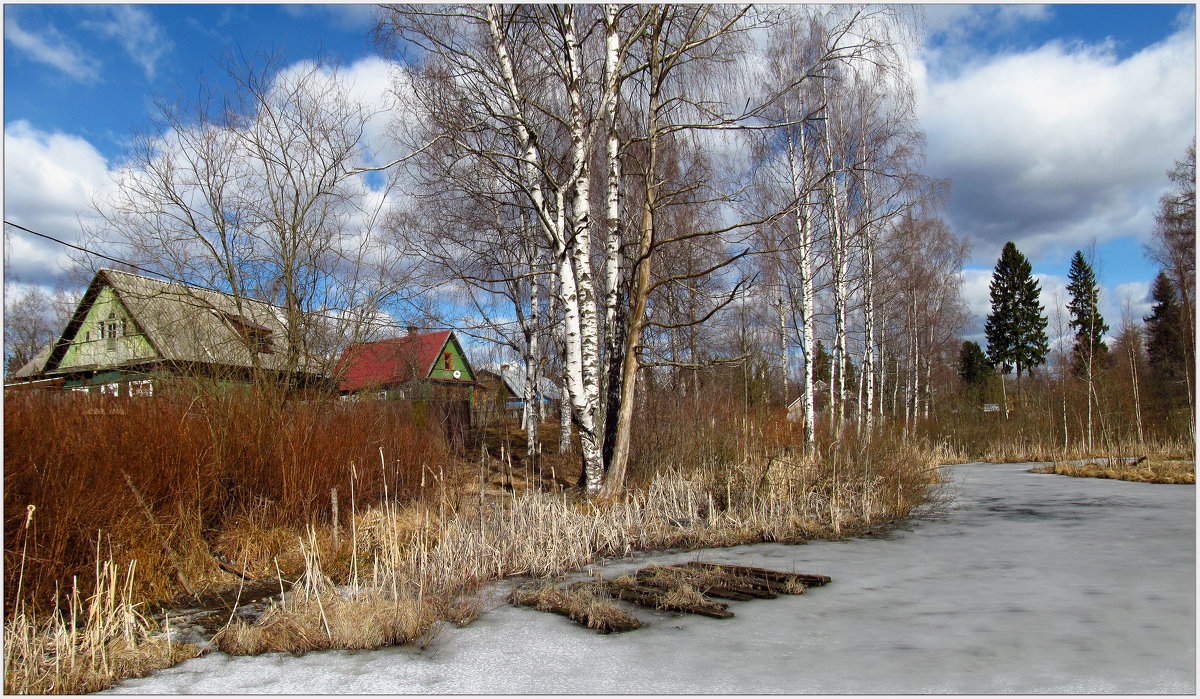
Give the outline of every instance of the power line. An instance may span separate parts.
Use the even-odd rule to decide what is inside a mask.
[[[59,244],[72,249],[122,265],[127,266],[150,275],[181,285],[205,290],[226,295],[231,293],[206,285],[187,282],[115,257],[71,243],[50,235],[42,233],[4,219],[3,224],[22,231]],[[391,327],[398,329],[406,329],[410,327],[429,331],[446,329],[451,330],[457,329],[452,327],[414,326],[393,321],[373,323],[378,327],[383,328]],[[518,321],[510,321],[506,323],[495,323],[491,325],[479,325],[457,328],[464,331],[495,329],[495,326],[507,326],[516,325]],[[318,312],[311,312],[307,315],[338,321],[345,319],[340,317]]]
[[[13,227],[36,236],[52,241],[64,246],[119,264],[125,265],[152,275],[166,279],[173,282],[207,289],[213,291],[219,291],[201,285],[189,284],[172,278],[167,275],[144,268],[124,260],[117,259],[100,252],[95,251],[67,242],[55,237],[39,232],[9,221],[3,220],[4,225]]]

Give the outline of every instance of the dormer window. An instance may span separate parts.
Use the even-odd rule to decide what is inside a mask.
[[[241,336],[249,348],[256,353],[269,354],[274,353],[273,342],[271,336],[272,330],[263,326],[253,323],[242,317],[227,313],[222,314],[230,324]]]

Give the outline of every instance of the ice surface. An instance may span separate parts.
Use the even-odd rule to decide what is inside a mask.
[[[884,537],[793,546],[773,544],[639,557],[604,563],[606,576],[636,565],[700,559],[830,575],[834,582],[796,597],[730,603],[737,617],[727,620],[637,611],[647,626],[626,634],[598,635],[556,615],[502,605],[464,629],[447,628],[424,650],[409,647],[236,658],[216,652],[111,690],[115,693],[766,693],[1196,693],[1195,583],[1195,488],[1187,486],[1144,484],[1028,473],[1029,464],[968,464],[951,468],[953,503],[944,518],[918,522]]]

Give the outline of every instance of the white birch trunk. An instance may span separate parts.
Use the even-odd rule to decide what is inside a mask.
[[[869,229],[865,231],[865,267],[864,308],[866,339],[866,350],[862,372],[866,380],[865,401],[864,408],[867,432],[872,434],[874,425],[875,361],[875,312],[873,279],[874,261],[874,250],[872,235]]]
[[[801,169],[797,172],[796,161],[797,151],[793,144],[790,128],[788,132],[788,157],[793,198],[797,203],[796,212],[798,237],[797,246],[801,279],[801,318],[804,349],[804,402],[805,443],[810,456],[815,448],[815,415],[814,360],[815,348],[814,313],[814,286],[812,276],[812,244],[809,223],[809,192],[806,184],[809,176],[806,135],[802,124],[798,134],[798,155],[801,161]],[[800,92],[799,102],[800,116],[803,116],[803,96]]]
[[[522,99],[502,31],[496,5],[487,5],[486,10],[493,46],[508,95],[515,125],[524,149],[523,167],[531,200],[547,237],[554,248],[559,277],[559,296],[564,310],[564,363],[571,404],[579,426],[581,450],[589,493],[597,492],[603,473],[600,447],[595,430],[595,407],[598,402],[598,324],[588,256],[588,191],[586,157],[581,168],[579,153],[583,148],[583,138],[578,63],[578,45],[575,39],[573,7],[566,7],[567,17],[568,91],[571,100],[573,149],[575,153],[576,232],[568,249],[563,194],[556,190],[556,210],[552,216],[541,187],[540,152],[527,127],[522,108]],[[581,188],[585,196],[579,200]],[[579,228],[584,233],[580,241]]]
[[[558,454],[567,454],[571,448],[571,441],[572,427],[571,423],[572,409],[572,400],[570,396],[569,386],[564,373],[560,383],[560,428],[558,450]]]
[[[785,406],[789,403],[788,396],[789,383],[788,370],[787,339],[787,333],[785,309],[785,301],[782,282],[778,288],[777,306],[779,319],[780,363],[782,375],[782,399]],[[783,275],[783,269],[778,272]]]
[[[607,236],[605,248],[605,295],[604,299],[605,325],[610,348],[614,338],[613,325],[616,319],[616,310],[620,272],[621,233],[620,216],[620,198],[619,194],[621,174],[620,147],[616,118],[619,106],[617,85],[619,65],[620,39],[616,29],[616,5],[609,4],[604,7],[607,33],[605,67],[608,87],[612,92],[604,117],[608,129],[606,151],[608,169],[607,176],[606,218]],[[608,355],[609,361],[612,355],[611,349]]]
[[[826,165],[830,174],[829,185],[831,204],[831,263],[833,274],[835,325],[834,360],[831,365],[830,395],[831,399],[830,414],[833,423],[835,440],[840,436],[844,416],[846,348],[846,285],[845,232],[840,210],[837,171],[833,157],[832,140],[833,131],[830,126],[832,116],[826,106],[825,139]],[[833,405],[835,392],[833,382],[835,367],[837,377],[836,410]],[[823,82],[823,92],[828,103],[827,91]]]
[[[599,419],[600,387],[599,322],[590,260],[590,162],[585,136],[586,127],[582,106],[582,74],[579,55],[580,49],[576,33],[574,6],[568,5],[564,8],[568,78],[567,90],[570,103],[570,122],[574,179],[573,234],[570,238],[570,250],[577,302],[580,373],[579,387],[581,400],[574,401],[577,408],[584,413],[579,416],[580,437],[586,475],[586,488],[590,495],[598,494],[603,483],[604,471],[600,436],[597,429]],[[571,272],[564,268],[563,277]]]
[[[523,412],[527,441],[527,454],[529,463],[533,463],[540,448],[538,435],[541,401],[537,399],[537,383],[540,372],[539,323],[539,309],[538,286],[536,277],[531,275],[529,280],[531,309],[528,319],[529,329],[527,333],[527,348],[525,360],[526,369],[525,394],[525,408]],[[531,271],[535,265],[531,264]]]

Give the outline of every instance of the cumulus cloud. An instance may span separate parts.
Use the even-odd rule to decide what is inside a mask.
[[[4,207],[6,219],[36,231],[70,242],[77,242],[80,229],[79,219],[90,217],[90,198],[109,182],[107,163],[98,150],[83,138],[66,134],[40,131],[23,120],[6,125],[4,132]],[[52,287],[70,265],[67,249],[55,243],[6,227],[6,271],[23,281]]]
[[[81,23],[82,26],[104,37],[118,41],[130,59],[135,63],[141,66],[148,80],[154,78],[158,61],[173,49],[173,45],[163,29],[144,8],[130,5],[98,7],[99,18]]]
[[[28,31],[19,25],[12,8],[5,8],[4,31],[5,41],[13,46],[30,59],[52,66],[78,81],[87,82],[98,79],[100,63],[84,53],[82,49],[74,45],[53,26],[48,24],[40,33]]]
[[[1133,234],[1145,239],[1151,229],[1158,198],[1168,185],[1164,174],[1195,136],[1195,40],[1190,29],[1119,61],[1109,46],[1066,45],[1054,42],[1030,51],[978,58],[956,75],[937,77],[920,66],[915,77],[920,95],[920,119],[928,135],[928,171],[935,176],[952,178],[954,190],[947,215],[954,231],[972,238],[976,264],[994,260],[1005,241],[1013,240],[1028,257],[1062,259],[1094,237],[1099,242]]]
[[[108,163],[98,149],[81,136],[41,130],[25,120],[8,123],[4,131],[5,173],[4,206],[6,220],[71,243],[79,243],[82,224],[93,220],[92,199],[105,202],[112,191],[112,175],[124,172],[122,163]],[[337,85],[351,101],[361,103],[371,115],[363,138],[368,160],[357,165],[381,165],[397,158],[397,148],[388,134],[396,100],[389,92],[391,63],[369,57],[350,65],[337,74]],[[6,272],[13,279],[51,289],[66,279],[73,264],[68,248],[6,226],[5,239]],[[347,183],[359,206],[348,207],[344,223],[354,242],[378,228],[389,212],[406,203],[404,188],[384,190],[381,185],[387,178],[367,175]],[[178,148],[178,134],[168,131],[158,143],[170,151]],[[312,64],[301,62],[288,67],[276,80],[284,79],[289,72],[311,70]],[[334,80],[332,72],[322,73],[326,79]]]

